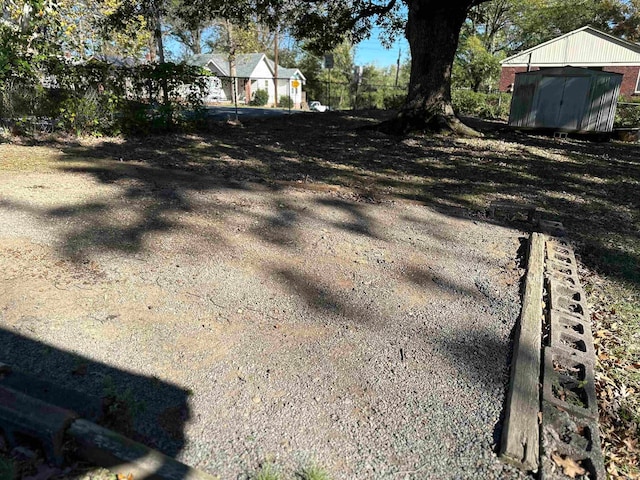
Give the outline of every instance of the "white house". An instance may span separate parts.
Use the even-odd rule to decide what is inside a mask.
[[[284,96],[291,96],[295,108],[300,108],[303,98],[302,87],[306,80],[301,70],[278,67],[278,80],[274,79],[275,71],[275,64],[262,53],[236,54],[236,75],[237,81],[236,85],[238,100],[248,104],[253,98],[257,90],[266,90],[268,94],[268,105],[275,105],[276,95],[276,83],[278,99]],[[214,95],[221,100],[232,100],[234,84],[230,74],[229,57],[224,54],[199,54],[191,57],[187,60],[188,64],[202,67],[207,69],[222,80],[222,91],[217,90]]]

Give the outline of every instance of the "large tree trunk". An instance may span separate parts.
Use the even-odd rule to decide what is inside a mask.
[[[384,130],[400,134],[413,130],[448,131],[464,135],[479,136],[477,132],[466,126],[455,116],[451,102],[451,70],[458,43],[459,34],[469,8],[475,2],[468,0],[449,0],[445,2],[438,0],[408,0],[408,18],[406,26],[406,34],[411,52],[411,71],[408,95],[404,105],[396,117],[382,126]]]

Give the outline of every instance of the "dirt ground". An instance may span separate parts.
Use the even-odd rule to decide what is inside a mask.
[[[565,223],[580,244],[586,266],[636,287],[637,187],[638,165],[633,148],[487,132],[490,138],[473,140],[418,136],[399,139],[364,129],[378,117],[308,114],[200,135],[74,141],[28,145],[0,145],[0,273],[0,360],[95,397],[117,399],[110,421],[119,429],[187,463],[225,478],[241,478],[267,460],[280,466],[287,476],[310,464],[320,465],[334,478],[511,478],[519,474],[500,463],[495,455],[508,376],[511,335],[519,310],[521,230],[491,223],[484,214],[490,201],[498,199],[534,203]]]
[[[0,172],[0,316],[5,344],[0,360],[94,396],[112,395],[122,399],[133,418],[132,435],[187,463],[225,478],[235,478],[269,460],[291,473],[311,463],[324,467],[334,478],[495,477],[514,474],[495,457],[509,365],[510,334],[518,314],[518,254],[522,232],[440,213],[411,201],[365,201],[342,187],[297,184],[276,188],[254,181],[221,186],[215,178],[113,159],[89,160],[91,171],[70,171],[64,153],[48,151],[51,147],[15,147],[28,157],[44,148],[48,159],[37,168]]]

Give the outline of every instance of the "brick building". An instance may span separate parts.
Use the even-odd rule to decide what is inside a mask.
[[[625,96],[640,95],[640,45],[609,35],[591,27],[586,26],[516,54],[503,60],[499,87],[501,91],[508,91],[515,81],[515,74],[520,72],[533,71],[548,68],[568,66],[581,67],[623,74],[623,78],[620,93]]]

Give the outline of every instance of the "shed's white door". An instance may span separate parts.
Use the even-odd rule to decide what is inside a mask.
[[[567,77],[543,76],[539,83],[535,126],[541,128],[552,128],[572,130],[579,129],[590,87],[590,77]]]
[[[590,77],[567,77],[565,80],[564,92],[559,111],[557,124],[557,128],[574,130],[578,130],[580,126],[580,122],[583,116],[584,110],[589,92],[590,82]]]
[[[538,100],[536,105],[535,126],[541,128],[556,128],[562,100],[565,83],[564,77],[548,76],[543,76],[540,81],[537,94]]]

